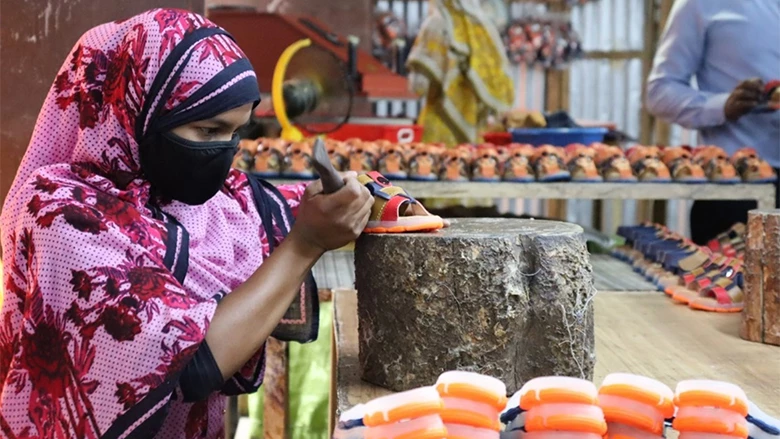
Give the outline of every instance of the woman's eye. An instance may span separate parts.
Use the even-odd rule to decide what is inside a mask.
[[[209,127],[198,127],[198,129],[203,136],[208,137],[214,137],[218,135],[219,133],[219,128]]]

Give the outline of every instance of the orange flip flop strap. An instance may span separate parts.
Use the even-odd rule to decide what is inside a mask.
[[[421,402],[409,403],[389,410],[386,415],[382,412],[371,413],[364,416],[364,425],[370,427],[394,423],[406,419],[413,419],[436,414],[440,414],[443,408],[443,403],[440,401]]]
[[[530,391],[521,396],[520,405],[524,410],[528,410],[542,403],[566,403],[596,405],[598,398],[594,398],[587,394],[580,392],[571,391],[567,389],[551,388],[539,389],[537,398],[537,391]]]
[[[442,421],[446,424],[457,424],[469,426],[477,428],[486,429],[497,431],[500,430],[500,424],[497,418],[494,419],[486,417],[470,411],[461,409],[444,409],[441,414]]]
[[[749,434],[748,428],[743,424],[730,425],[723,421],[712,419],[706,419],[695,417],[687,417],[683,418],[676,418],[673,422],[673,428],[681,432],[687,432],[706,433],[727,435],[739,438],[747,438]]]
[[[603,385],[599,390],[599,395],[607,395],[614,396],[642,403],[658,409],[664,417],[671,417],[674,413],[674,402],[670,399],[661,397],[659,394],[626,384],[614,384],[610,385]]]
[[[506,396],[493,393],[485,390],[477,386],[465,383],[453,383],[447,384],[441,383],[437,385],[437,391],[444,397],[450,397],[461,398],[472,401],[488,404],[500,410],[504,408],[506,404]]]
[[[567,414],[562,414],[543,417],[539,416],[527,418],[525,426],[527,432],[538,432],[543,431],[556,430],[604,435],[607,431],[607,426],[604,420],[599,420],[585,416],[579,416]]]
[[[732,410],[743,416],[747,416],[748,412],[748,407],[746,402],[739,399],[735,399],[728,395],[723,394],[707,390],[691,390],[675,396],[675,404],[679,407],[701,406],[716,407],[724,409]]]

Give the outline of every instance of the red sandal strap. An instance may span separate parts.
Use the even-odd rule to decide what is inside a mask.
[[[734,303],[726,288],[716,285],[711,287],[704,290],[705,294],[712,296],[716,299],[718,303],[724,305],[728,305]],[[731,283],[730,287],[734,285]]]
[[[380,221],[385,222],[397,222],[401,215],[400,214],[402,206],[413,202],[410,198],[400,194],[391,197],[386,203],[382,209],[382,212],[380,216]]]

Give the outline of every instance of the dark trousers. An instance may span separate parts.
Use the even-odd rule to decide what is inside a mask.
[[[756,208],[758,204],[754,201],[706,200],[700,200],[694,202],[690,215],[690,225],[692,238],[695,243],[699,245],[705,245],[707,242],[728,229],[733,225],[740,222],[746,223],[748,211]],[[776,207],[780,206],[780,192],[778,184],[779,182],[775,182],[776,196]],[[724,185],[723,190],[728,192],[728,186]]]

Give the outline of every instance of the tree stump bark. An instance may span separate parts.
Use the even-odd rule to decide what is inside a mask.
[[[505,381],[509,393],[516,392],[528,379],[545,375],[562,375],[592,379],[594,364],[593,275],[581,227],[561,222],[497,219],[454,219],[452,226],[439,233],[427,234],[363,235],[356,244],[356,287],[358,291],[359,353],[363,380],[397,391],[434,384],[441,372],[451,370],[476,371]]]
[[[748,233],[744,268],[745,304],[742,316],[741,337],[747,340],[780,346],[780,210],[754,210],[749,213],[748,224]]]

